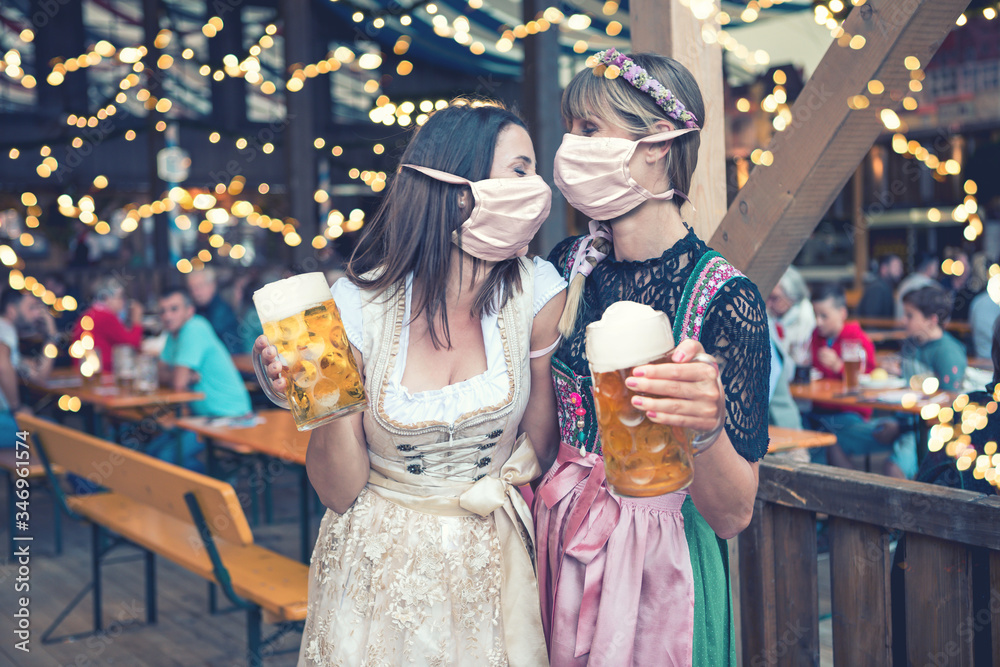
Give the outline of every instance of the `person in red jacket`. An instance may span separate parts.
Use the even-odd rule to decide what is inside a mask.
[[[895,477],[904,477],[900,464],[902,453],[894,442],[900,431],[894,421],[888,418],[870,419],[873,411],[866,409],[846,409],[815,402],[811,411],[802,417],[811,427],[829,431],[837,435],[837,444],[825,451],[821,447],[813,453],[814,460],[823,461],[824,457],[834,466],[854,468],[850,457],[893,449],[883,468],[883,473]],[[874,345],[857,322],[849,321],[844,290],[838,285],[825,285],[812,296],[817,325],[811,341],[813,367],[822,373],[824,378],[842,378],[844,362],[840,356],[844,343],[849,341],[861,344],[865,354],[863,369],[866,374],[876,367]]]
[[[127,345],[139,350],[142,340],[141,318],[143,313],[141,304],[134,302],[129,303],[129,322],[128,326],[121,321],[119,313],[124,311],[126,304],[124,287],[114,278],[104,278],[97,282],[93,305],[82,313],[74,328],[73,339],[80,340],[87,334],[93,338],[93,347],[100,356],[102,373],[113,373],[112,348],[117,345]]]
[[[842,378],[844,365],[841,356],[842,347],[845,342],[851,341],[859,343],[865,351],[864,373],[868,373],[876,367],[874,344],[856,321],[848,321],[848,316],[844,291],[839,285],[827,285],[820,289],[813,298],[813,306],[817,324],[812,336],[811,349],[814,367],[822,373],[824,378]]]

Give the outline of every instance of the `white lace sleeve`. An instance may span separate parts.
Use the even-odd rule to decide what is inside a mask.
[[[533,316],[537,314],[551,299],[567,287],[567,283],[552,264],[541,257],[536,256],[532,260],[535,266],[533,309]]]
[[[331,292],[340,313],[348,339],[353,346],[359,350],[362,350],[363,332],[362,309],[360,289],[345,276],[336,281],[331,288]]]

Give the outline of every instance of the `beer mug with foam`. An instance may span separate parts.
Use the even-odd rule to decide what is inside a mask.
[[[285,395],[278,394],[272,388],[262,361],[258,354],[253,355],[254,368],[264,393],[276,404],[291,411],[298,430],[309,430],[332,420],[365,409],[366,403],[363,384],[335,303],[323,273],[315,272],[295,276],[268,284],[254,293],[253,300],[266,337],[276,347],[279,360],[287,370],[284,374],[287,382]]]
[[[600,320],[588,325],[586,332],[586,352],[592,376],[592,387],[608,487],[618,495],[642,497],[662,495],[686,488],[693,480],[693,458],[700,450],[694,448],[695,431],[677,426],[658,424],[649,420],[644,411],[632,406],[632,398],[639,394],[625,386],[625,382],[636,366],[652,363],[669,363],[674,346],[671,324],[667,315],[643,304],[623,301],[611,305]]]

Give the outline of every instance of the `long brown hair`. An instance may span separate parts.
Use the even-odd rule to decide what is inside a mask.
[[[452,235],[469,216],[458,206],[459,194],[468,187],[440,182],[414,170],[400,167],[395,174],[380,208],[360,241],[347,266],[347,275],[357,286],[381,294],[411,273],[419,292],[414,293],[411,322],[422,315],[426,317],[434,348],[451,348],[446,302],[446,290],[452,262]],[[431,115],[423,126],[417,130],[401,158],[400,164],[411,164],[428,167],[476,181],[489,178],[499,134],[511,125],[525,128],[525,124],[516,114],[493,102],[459,100]],[[480,318],[501,309],[514,290],[521,290],[521,277],[517,258],[496,263],[485,278],[477,293],[470,315]],[[473,258],[472,272],[475,277],[484,269],[483,261]],[[375,270],[373,275],[363,279],[363,274]]]

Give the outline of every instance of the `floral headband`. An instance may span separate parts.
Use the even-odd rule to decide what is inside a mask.
[[[649,75],[647,71],[625,55],[610,47],[589,57],[586,62],[587,66],[593,69],[593,73],[598,76],[603,74],[607,79],[614,79],[620,75],[632,86],[651,95],[655,101],[666,113],[670,117],[682,123],[689,128],[698,128],[698,121],[695,115],[686,109],[682,102],[675,97],[672,92],[655,79]]]

